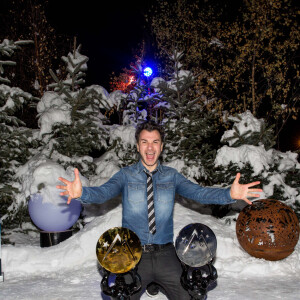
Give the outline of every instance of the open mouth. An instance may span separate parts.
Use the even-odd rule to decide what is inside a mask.
[[[146,156],[147,160],[153,160],[155,158],[155,154],[153,153],[146,153]]]

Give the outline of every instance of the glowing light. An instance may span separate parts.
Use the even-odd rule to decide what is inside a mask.
[[[132,84],[135,80],[135,77],[133,76],[129,76],[128,81],[128,85]]]
[[[153,72],[151,68],[150,67],[146,67],[144,70],[144,76],[149,77],[151,76]]]

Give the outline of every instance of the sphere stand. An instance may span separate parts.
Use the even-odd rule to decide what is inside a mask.
[[[181,283],[183,287],[187,290],[192,300],[202,300],[206,299],[207,294],[207,290],[210,284],[216,281],[217,277],[218,277],[216,268],[212,265],[212,261],[207,264],[203,266],[195,268],[196,267],[191,267],[183,263],[182,264],[183,271],[181,277]]]
[[[116,274],[114,274],[110,272],[103,268],[103,270],[104,274],[100,285],[103,292],[105,294],[111,297],[111,299],[116,300],[129,300],[131,295],[137,291],[141,288],[141,279],[138,273],[137,272],[137,267],[135,267],[135,268],[126,273]],[[110,276],[111,274],[116,275],[115,283],[113,285],[109,286],[109,282]],[[126,275],[128,274],[130,275],[132,279],[132,283],[127,284],[125,280],[125,275]]]
[[[40,245],[42,248],[45,247],[50,247],[56,245],[72,236],[74,230],[70,229],[69,230],[53,232],[49,231],[40,231]]]

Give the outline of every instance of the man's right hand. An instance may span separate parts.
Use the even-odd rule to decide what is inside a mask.
[[[57,185],[56,188],[65,190],[65,191],[60,193],[60,195],[64,196],[68,196],[68,199],[67,204],[71,204],[70,203],[72,199],[81,197],[82,193],[82,184],[79,176],[79,172],[77,168],[74,169],[75,179],[71,182],[61,177],[57,178],[65,184],[66,185]]]

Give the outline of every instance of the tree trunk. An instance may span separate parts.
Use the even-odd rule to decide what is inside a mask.
[[[256,103],[255,86],[255,57],[256,59],[255,51],[252,57],[252,72],[251,81],[252,79],[251,86],[252,102],[252,112],[253,116],[256,116],[256,108],[257,110]]]

